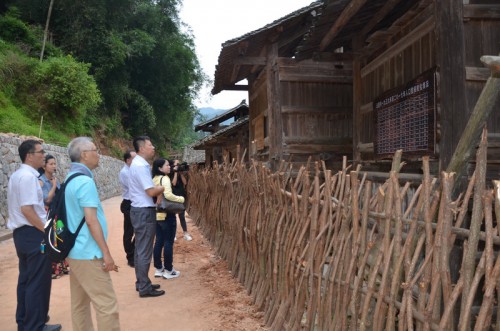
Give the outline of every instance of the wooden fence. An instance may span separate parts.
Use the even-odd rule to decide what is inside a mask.
[[[500,329],[497,300],[500,289],[499,221],[500,215],[500,182],[485,183],[486,144],[484,136],[477,154],[475,173],[468,183],[468,189],[453,200],[454,174],[442,173],[440,178],[431,178],[427,159],[423,158],[423,180],[419,183],[401,185],[398,176],[401,165],[396,153],[388,181],[378,185],[367,180],[360,171],[351,170],[345,161],[341,171],[334,173],[316,164],[310,173],[303,168],[294,176],[284,162],[279,171],[272,173],[260,163],[244,164],[237,162],[219,165],[211,169],[192,169],[190,176],[190,214],[204,234],[228,263],[232,273],[244,285],[258,307],[264,311],[266,324],[274,330],[470,330]]]

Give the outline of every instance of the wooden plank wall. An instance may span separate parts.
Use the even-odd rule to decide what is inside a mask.
[[[279,59],[281,109],[283,128],[283,141],[284,145],[283,154],[286,160],[291,156],[294,163],[299,164],[306,162],[311,155],[314,160],[325,160],[332,165],[336,162],[340,164],[343,154],[351,157],[352,151],[352,72],[350,64],[343,67],[337,67],[332,63],[326,62],[304,61],[300,62],[290,59]]]
[[[467,1],[461,9],[456,2],[440,3],[439,8],[432,6],[422,12],[420,16],[403,29],[397,39],[391,39],[387,49],[380,50],[375,54],[369,57],[369,61],[361,66],[361,103],[355,115],[358,131],[354,136],[358,161],[368,162],[374,160],[372,145],[374,134],[372,104],[372,100],[383,92],[407,82],[427,70],[436,66],[441,66],[440,77],[447,81],[447,88],[453,89],[460,85],[454,78],[445,76],[456,72],[459,68],[448,68],[446,63],[459,62],[450,59],[454,51],[447,36],[450,32],[443,24],[457,25],[462,23],[448,17],[450,6],[457,12],[451,14],[463,13],[463,41],[465,51],[464,66],[465,93],[459,93],[464,101],[457,102],[457,94],[440,90],[444,82],[440,81],[438,92],[441,96],[437,111],[438,128],[437,137],[441,163],[446,163],[451,154],[476,103],[486,80],[490,73],[479,60],[482,55],[498,55],[500,51],[500,2],[476,1]],[[488,121],[487,127],[490,134],[500,134],[500,100]],[[436,163],[433,167],[437,172],[440,166]],[[496,151],[490,151],[489,155],[496,155]],[[442,93],[454,95],[450,98]],[[496,148],[494,142],[490,148]],[[414,40],[410,45],[407,40]],[[419,26],[414,24],[420,20]],[[495,158],[492,163],[498,163]],[[473,172],[473,166],[468,172]],[[436,19],[441,20],[437,25]],[[379,164],[375,168],[383,166]]]
[[[268,161],[277,155],[282,159],[288,160],[291,158],[299,166],[307,161],[311,155],[315,160],[323,159],[332,165],[334,161],[340,163],[343,155],[352,155],[352,71],[348,65],[344,68],[337,68],[333,63],[308,61],[298,62],[293,59],[283,58],[277,58],[274,64],[276,70],[263,70],[259,76],[250,84],[250,156],[257,160]],[[272,89],[267,85],[271,84],[268,78],[271,72],[273,83],[280,86]],[[271,120],[280,124],[281,131],[271,127]],[[280,148],[276,148],[275,143],[281,143]],[[269,100],[278,98],[279,102]],[[270,155],[272,148],[276,151]],[[278,76],[278,82],[274,81]],[[262,133],[264,137],[262,142]]]
[[[415,36],[415,41],[405,48],[389,57],[380,65],[369,72],[362,71],[361,78],[362,104],[360,108],[359,136],[361,144],[373,143],[374,133],[374,122],[372,101],[379,95],[386,91],[399,86],[413,79],[420,74],[436,66],[436,60],[434,51],[435,47],[435,36],[433,31],[426,31],[424,35]],[[364,161],[373,160],[373,155],[371,151],[364,151],[361,159]]]

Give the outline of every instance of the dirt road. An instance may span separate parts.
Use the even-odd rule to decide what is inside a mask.
[[[122,215],[119,210],[120,198],[116,197],[103,202],[109,228],[108,243],[116,263],[120,268],[118,273],[111,273],[120,308],[120,321],[122,330],[187,330],[191,331],[226,330],[267,330],[263,325],[262,313],[257,311],[252,305],[251,299],[240,284],[232,278],[224,261],[219,258],[188,217],[188,229],[193,237],[193,241],[185,241],[182,237],[182,230],[178,224],[177,240],[174,249],[174,267],[182,273],[179,278],[168,280],[153,277],[154,268],[151,264],[150,275],[153,282],[161,284],[161,288],[166,291],[166,295],[155,298],[140,298],[135,290],[135,278],[134,269],[127,266],[121,241],[122,229]],[[0,243],[0,278],[2,286],[0,293],[0,328],[5,331],[17,331],[15,320],[16,294],[18,263],[12,238]],[[53,281],[50,314],[52,323],[61,323],[65,331],[72,330],[71,324],[69,276],[64,276]]]

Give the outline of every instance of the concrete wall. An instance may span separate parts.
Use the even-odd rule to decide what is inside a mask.
[[[13,135],[0,134],[0,229],[5,229],[8,217],[7,202],[7,193],[8,181],[12,173],[18,169],[21,163],[18,153],[18,146],[26,139],[21,139]],[[99,167],[94,170],[94,174],[101,201],[121,194],[121,188],[118,177],[120,171],[124,164],[123,161],[107,156],[101,156]],[[71,162],[67,154],[67,148],[47,144],[43,144],[43,149],[48,153],[54,156],[57,161],[57,177],[62,182],[68,171]]]

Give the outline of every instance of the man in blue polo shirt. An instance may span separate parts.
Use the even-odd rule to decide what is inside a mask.
[[[95,310],[98,330],[115,331],[120,330],[118,307],[116,296],[109,272],[118,270],[111,255],[106,240],[108,233],[106,220],[91,170],[97,168],[100,156],[96,147],[89,137],[79,137],[72,140],[68,146],[68,153],[72,162],[68,176],[74,173],[81,173],[85,175],[76,177],[66,186],[65,197],[68,226],[71,232],[75,232],[83,217],[85,217],[85,223],[77,237],[74,246],[70,252],[67,259],[71,269],[70,276],[71,306],[73,331],[93,330],[90,303],[91,301]]]
[[[155,297],[165,294],[164,290],[159,290],[159,284],[152,284],[148,275],[150,267],[153,250],[153,243],[156,231],[156,206],[152,198],[156,196],[163,199],[164,186],[157,186],[153,183],[150,165],[148,162],[153,160],[155,153],[155,149],[148,136],[140,136],[134,139],[133,144],[135,150],[137,154],[131,163],[129,177],[129,192],[132,206],[130,214],[135,236],[135,257],[136,289],[139,293],[139,297]]]

